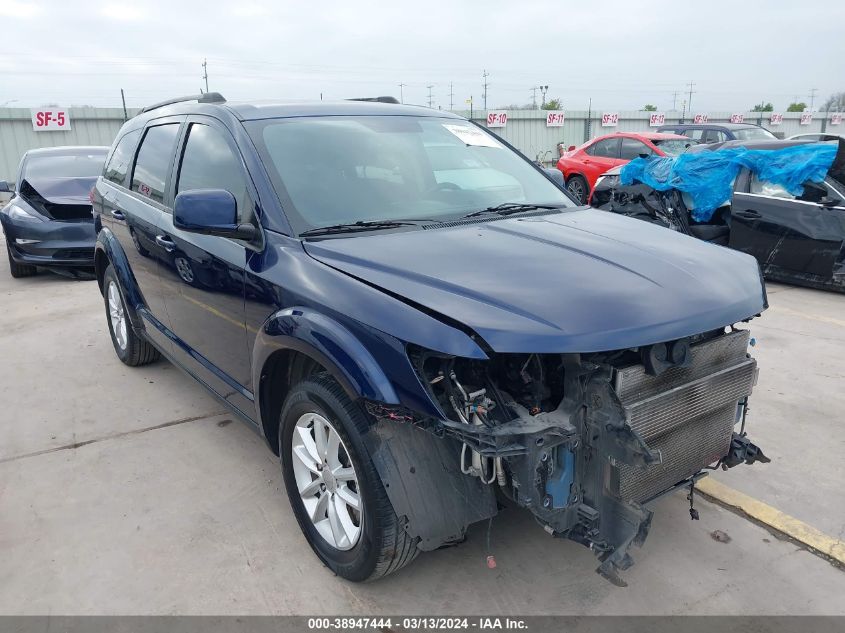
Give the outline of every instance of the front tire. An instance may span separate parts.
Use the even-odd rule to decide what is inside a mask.
[[[158,350],[149,342],[139,337],[134,331],[130,322],[117,278],[110,264],[105,271],[103,282],[103,291],[107,320],[111,339],[118,358],[126,365],[135,367],[145,365],[155,361],[160,357]]]
[[[16,263],[12,256],[10,247],[7,244],[7,252],[9,263],[11,276],[14,278],[22,278],[34,276],[37,272],[36,267],[29,265]]]
[[[415,559],[418,554],[415,540],[406,533],[387,496],[383,484],[363,443],[362,436],[368,430],[368,422],[363,411],[327,373],[312,376],[293,387],[286,400],[280,416],[279,443],[281,466],[290,503],[302,531],[317,556],[336,574],[351,581],[374,580],[398,570]]]

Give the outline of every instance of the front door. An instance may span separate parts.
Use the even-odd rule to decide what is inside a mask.
[[[748,184],[744,191],[735,192],[732,200],[730,246],[753,255],[757,258],[765,274],[777,277],[803,275],[812,275],[811,281],[824,282],[832,281],[835,266],[840,259],[845,235],[845,204],[837,191],[827,184],[805,183],[803,195],[795,197],[778,185],[760,181],[756,175],[744,175]]]
[[[250,246],[242,241],[184,231],[174,227],[172,213],[165,213],[158,240],[166,245],[168,255],[162,268],[161,276],[165,289],[166,305],[174,337],[174,355],[187,369],[233,405],[251,417],[254,409],[251,381],[251,354],[248,348],[244,312],[244,271]],[[189,118],[180,145],[172,190],[173,198],[180,192],[201,189],[224,189],[233,193],[238,205],[239,222],[246,223],[254,220],[253,204],[256,199],[240,154],[228,130],[213,119],[197,116]]]

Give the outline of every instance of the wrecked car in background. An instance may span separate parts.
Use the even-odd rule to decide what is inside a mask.
[[[816,143],[800,140],[748,142],[733,141],[715,145],[693,147],[681,158],[648,163],[644,160],[607,172],[597,183],[592,201],[594,207],[656,224],[753,255],[758,261],[767,279],[828,290],[845,291],[845,140],[831,143]],[[702,200],[700,194],[710,194],[710,200]]]
[[[462,541],[469,525],[497,515],[499,494],[532,513],[548,534],[578,541],[600,556],[599,573],[621,585],[620,571],[632,564],[628,547],[644,543],[651,521],[650,502],[673,489],[690,487],[708,465],[732,466],[766,459],[744,434],[747,403],[758,369],[747,351],[749,330],[736,326],[767,309],[765,290],[754,258],[622,217],[579,208],[542,170],[486,130],[450,113],[403,105],[361,102],[262,105],[228,104],[216,92],[148,107],[124,125],[93,193],[98,234],[96,268],[113,346],[122,363],[142,366],[162,354],[192,375],[256,429],[278,456],[292,510],[314,553],[337,574],[354,582],[378,578],[408,565],[419,553]],[[180,240],[191,244],[228,273],[228,282],[195,285],[140,255],[130,228],[172,251]]]
[[[21,160],[17,176],[17,191],[13,192],[8,183],[0,180],[0,191],[13,193],[12,199],[0,212],[0,221],[5,235],[11,275],[16,278],[35,275],[38,266],[77,276],[82,271],[92,272],[94,264],[94,245],[96,237],[89,193],[102,169],[109,147],[68,146],[31,150],[25,153]]]

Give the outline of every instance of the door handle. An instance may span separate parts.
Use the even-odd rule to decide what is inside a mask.
[[[175,244],[169,237],[161,235],[157,235],[155,239],[156,243],[163,248],[166,252],[172,252],[175,248]]]
[[[111,210],[111,214],[114,219],[123,221],[125,218],[124,214],[120,211],[116,210]]]
[[[763,217],[759,212],[752,210],[746,210],[737,213],[741,217],[749,219],[759,219]]]

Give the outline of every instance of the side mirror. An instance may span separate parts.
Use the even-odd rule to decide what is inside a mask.
[[[174,227],[188,232],[234,238],[248,241],[254,239],[258,233],[256,228],[251,224],[237,224],[237,205],[234,197],[229,191],[218,189],[204,189],[181,192],[177,195],[174,203],[173,216]]]
[[[565,184],[563,174],[559,169],[553,168],[545,168],[544,166],[543,170],[549,178],[555,182],[560,188],[565,188]]]
[[[576,148],[576,146],[574,145],[570,145],[567,150],[568,151],[574,151]]]
[[[4,180],[0,180],[0,193],[12,193],[13,189],[9,186],[8,182]]]

